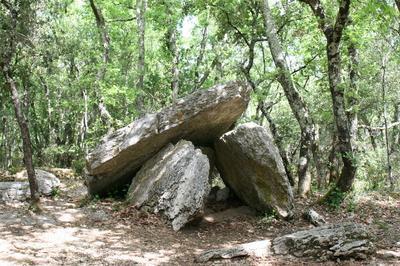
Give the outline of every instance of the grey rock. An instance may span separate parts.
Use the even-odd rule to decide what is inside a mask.
[[[271,240],[261,240],[257,241],[243,244],[229,248],[211,249],[206,251],[202,253],[196,257],[195,261],[199,263],[204,263],[211,260],[222,259],[230,259],[238,257],[250,257],[248,256],[257,257],[264,257],[272,255],[271,248]]]
[[[135,174],[142,165],[168,143],[184,139],[192,141],[197,145],[206,145],[211,143],[225,132],[232,126],[245,110],[250,98],[250,87],[246,84],[238,82],[233,82],[216,86],[207,90],[199,90],[181,99],[175,104],[165,108],[156,114],[149,114],[118,130],[104,137],[101,142],[87,157],[86,163],[88,191],[92,194],[105,194],[115,186],[129,183]]]
[[[342,223],[338,224],[334,224],[297,232],[279,237],[272,240],[264,240],[247,243],[227,248],[213,249],[207,250],[196,257],[196,261],[204,263],[211,260],[220,259],[227,259],[246,256],[259,257],[282,255],[292,255],[298,257],[314,257],[321,261],[325,260],[358,259],[365,259],[375,251],[367,230],[363,225],[352,223]],[[389,255],[392,259],[394,252],[384,252],[379,253],[385,256]]]
[[[52,192],[52,191],[60,186],[60,180],[53,174],[49,172],[39,169],[35,169],[36,181],[37,179],[39,192],[41,195],[50,196]],[[28,180],[27,170],[23,170],[15,175],[15,179],[18,180]]]
[[[228,200],[230,196],[230,189],[227,187],[223,187],[225,188],[219,189],[216,193],[216,201],[219,202]]]
[[[0,182],[0,201],[5,202],[17,201],[21,201],[26,200],[29,196],[30,198],[29,182],[25,181],[19,181],[15,182]],[[35,172],[38,185],[38,190],[40,195],[49,196],[52,194],[53,190],[60,186],[60,180],[54,175],[44,170],[36,169]],[[15,175],[15,179],[20,180],[27,180],[27,174],[26,170],[20,172]]]
[[[29,187],[29,183],[27,182],[0,182],[0,202],[22,201],[26,199],[30,196]]]
[[[229,186],[238,197],[248,205],[260,212],[264,212],[274,210],[280,217],[287,218],[292,216],[293,202],[293,194],[278,150],[274,143],[270,132],[266,129],[254,123],[246,123],[229,132],[225,133],[215,144],[216,155],[217,159],[217,166],[225,183]]]
[[[209,192],[210,188],[208,181],[209,170],[210,168],[207,156],[202,153],[200,149],[196,149],[192,143],[186,140],[182,140],[175,145],[169,144],[152,158],[145,163],[133,180],[127,195],[127,200],[132,204],[138,208],[155,213],[162,213],[171,223],[174,230],[178,230],[188,223],[202,215],[204,206],[204,202]]]
[[[353,223],[340,223],[338,224],[325,225],[308,230],[301,231],[273,239],[273,245],[274,253],[278,255],[283,255],[290,254],[299,257],[324,257],[328,259],[345,258],[353,258],[364,259],[375,251],[367,230],[364,225]]]
[[[324,218],[314,210],[310,208],[304,212],[303,217],[308,221],[315,226],[320,226],[324,224],[326,224],[326,222]]]
[[[377,256],[383,259],[399,259],[400,261],[400,250],[394,251],[396,250],[387,250],[381,249],[383,250],[378,250],[376,253]]]

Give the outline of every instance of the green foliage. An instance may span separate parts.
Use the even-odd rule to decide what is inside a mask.
[[[61,191],[60,190],[58,187],[53,187],[51,191],[51,197],[53,198],[57,198],[60,194]]]
[[[264,226],[269,226],[274,223],[277,219],[278,218],[277,213],[273,210],[271,210],[263,215],[261,219],[258,221],[259,225]]]
[[[329,191],[323,201],[328,207],[334,210],[335,210],[339,209],[343,201],[347,194],[343,192],[335,186],[333,186]]]
[[[86,153],[100,142],[102,136],[112,131],[100,118],[98,108],[100,95],[112,117],[114,129],[127,125],[145,112],[153,112],[171,103],[172,57],[168,47],[168,32],[177,28],[177,43],[179,55],[179,95],[183,96],[197,89],[202,89],[230,80],[246,80],[242,70],[249,62],[249,41],[257,39],[254,51],[254,61],[250,72],[251,78],[257,85],[247,112],[238,122],[256,121],[267,125],[266,119],[256,110],[259,103],[270,105],[268,110],[293,168],[297,162],[300,128],[277,80],[277,72],[266,41],[260,1],[222,0],[148,1],[145,32],[145,66],[144,89],[137,88],[138,70],[138,29],[135,18],[135,1],[95,1],[104,16],[110,40],[110,61],[106,67],[104,79],[99,82],[99,92],[94,90],[98,71],[103,65],[103,49],[95,19],[87,1],[14,1],[20,11],[15,56],[12,61],[13,74],[20,93],[24,114],[29,122],[35,162],[39,166],[71,167],[78,173],[83,174]],[[387,57],[385,82],[388,124],[397,122],[396,111],[400,102],[398,84],[400,56],[399,11],[390,2],[361,0],[351,6],[351,22],[346,27],[340,49],[342,58],[342,89],[346,102],[346,111],[357,113],[360,126],[358,133],[358,155],[350,158],[358,168],[354,189],[355,193],[385,189],[387,185],[387,160],[383,130],[367,131],[368,127],[383,127],[382,74],[382,58]],[[325,41],[310,8],[298,1],[279,1],[271,7],[285,55],[292,71],[292,76],[300,95],[310,110],[311,116],[319,126],[323,160],[327,161],[335,129],[331,95],[329,88]],[[8,90],[0,88],[0,167],[13,172],[22,169],[22,156],[21,141]],[[4,5],[0,3],[0,63],[9,50],[7,43],[13,35],[10,16]],[[396,136],[400,128],[395,126],[389,129],[390,155],[394,176],[400,176],[400,148]],[[349,88],[349,73],[350,59],[347,49],[349,43],[355,43],[359,57],[357,73],[357,91]],[[323,1],[328,22],[332,22],[338,9],[338,1]],[[334,191],[330,204],[337,209],[344,195]],[[144,110],[139,110],[137,101],[143,99]],[[0,84],[4,84],[4,75],[0,73]],[[371,146],[371,138],[375,141],[376,149]],[[351,99],[357,99],[357,104],[351,103]],[[204,77],[203,84],[197,83]]]

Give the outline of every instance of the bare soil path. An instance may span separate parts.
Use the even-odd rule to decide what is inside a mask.
[[[56,197],[43,200],[43,214],[35,214],[29,211],[26,203],[0,204],[0,265],[171,265],[193,265],[196,254],[210,248],[224,247],[236,244],[269,238],[310,227],[298,214],[291,222],[279,221],[271,217],[257,217],[246,207],[236,206],[227,210],[225,206],[214,206],[214,210],[205,216],[204,220],[181,231],[175,232],[158,217],[129,208],[123,202],[114,200],[85,201],[86,189],[80,179],[62,179],[63,186]],[[345,206],[339,210],[328,212],[321,208],[316,209],[330,222],[347,220],[367,224],[376,236],[376,246],[380,248],[400,251],[400,200],[389,196],[385,197],[377,194],[358,201],[356,206]],[[207,265],[322,265],[318,262],[290,257],[276,257],[272,258],[244,258],[226,261],[211,262]],[[323,263],[323,265],[390,265],[400,264],[398,260],[391,258],[372,258],[367,262],[348,261]],[[300,211],[308,202],[297,202],[296,207]],[[222,210],[215,213],[216,208]]]

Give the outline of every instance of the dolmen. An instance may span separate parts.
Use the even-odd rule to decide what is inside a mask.
[[[97,147],[89,153],[86,159],[86,182],[89,193],[93,195],[106,196],[116,190],[129,187],[126,197],[130,204],[149,212],[162,214],[170,223],[175,231],[202,216],[205,202],[210,191],[210,175],[216,167],[226,185],[245,203],[261,213],[273,211],[282,218],[292,217],[293,197],[290,185],[278,150],[268,129],[254,123],[236,124],[249,105],[251,89],[248,84],[241,82],[231,82],[223,85],[218,85],[206,90],[198,90],[154,114],[147,114],[128,125],[105,136]]]

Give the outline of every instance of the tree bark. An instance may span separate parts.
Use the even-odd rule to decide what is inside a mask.
[[[97,101],[98,108],[102,121],[108,128],[112,128],[112,117],[109,112],[104,102],[104,99],[101,92],[101,84],[104,80],[107,70],[107,66],[109,62],[110,42],[110,38],[107,31],[105,20],[103,16],[100,8],[95,5],[94,0],[89,0],[91,8],[96,20],[96,24],[101,38],[103,48],[102,63],[98,69],[96,77],[96,81],[94,85],[94,91]]]
[[[172,98],[172,103],[176,103],[178,97],[179,91],[179,65],[178,67],[179,61],[179,53],[177,45],[177,38],[178,32],[176,27],[177,26],[173,24],[169,30],[168,34],[169,42],[169,50],[171,54],[172,58],[171,74],[172,76],[171,84]]]
[[[208,33],[208,25],[205,25],[202,32],[202,39],[200,45],[200,51],[196,61],[195,76],[195,86],[194,86],[196,90],[200,88],[200,87],[204,81],[203,82],[204,73],[203,76],[200,76],[200,68],[203,62],[204,56],[204,55],[206,48]]]
[[[138,43],[137,43],[139,51],[138,52],[138,59],[137,66],[138,78],[136,88],[138,91],[138,96],[136,99],[136,105],[139,112],[142,112],[144,108],[143,96],[144,90],[145,65],[145,30],[146,22],[145,15],[147,7],[147,0],[137,0],[136,5],[136,19],[138,34]]]
[[[395,188],[394,187],[394,178],[392,172],[392,166],[390,158],[390,145],[389,141],[388,124],[387,110],[386,93],[386,61],[387,59],[385,54],[382,59],[382,67],[381,65],[382,73],[381,87],[382,91],[383,110],[384,126],[384,134],[387,162],[387,177],[390,184],[391,189]]]
[[[358,101],[358,86],[357,84],[359,75],[358,71],[359,65],[359,61],[357,49],[353,41],[349,40],[348,53],[350,58],[349,71],[350,88],[350,92],[348,96],[348,103],[350,107],[347,112],[347,116],[349,121],[350,140],[356,150],[358,123],[358,116],[356,108]]]
[[[399,150],[398,147],[400,144],[400,130],[397,128],[393,129],[392,138],[391,154],[392,154],[396,151]],[[393,123],[400,123],[400,100],[399,98],[395,104],[394,110]]]
[[[38,185],[36,179],[34,167],[32,157],[32,147],[28,125],[25,117],[22,111],[19,94],[18,91],[17,86],[7,65],[2,66],[2,70],[7,86],[11,94],[15,114],[20,130],[23,143],[23,152],[24,154],[23,161],[27,171],[30,188],[31,197],[32,205],[37,206],[40,201],[40,198],[38,190]]]
[[[319,183],[321,183],[325,176],[320,159],[321,158],[321,154],[318,141],[318,130],[303,99],[297,90],[291,76],[291,72],[286,62],[282,47],[277,34],[275,24],[268,4],[268,0],[263,0],[264,23],[266,35],[272,57],[275,64],[279,72],[278,80],[284,91],[292,111],[301,129],[301,151],[298,168],[299,180],[299,191],[301,196],[305,196],[311,188],[306,186],[312,184],[308,180],[309,178],[308,171],[309,156],[308,154],[310,149],[312,151],[315,164],[317,171]]]
[[[0,68],[4,77],[6,85],[10,92],[14,109],[15,116],[20,129],[21,136],[23,144],[23,161],[28,175],[31,197],[31,206],[34,211],[40,211],[40,198],[34,168],[32,157],[32,146],[28,124],[24,115],[21,104],[17,86],[13,76],[13,72],[11,68],[11,63],[16,51],[16,47],[18,43],[17,32],[18,26],[28,26],[26,25],[19,25],[26,23],[25,18],[22,14],[27,14],[32,15],[32,11],[29,4],[25,5],[18,10],[5,0],[1,0],[0,3],[9,11],[10,27],[8,30],[4,43],[4,51],[1,55]],[[27,10],[22,10],[23,8]]]
[[[326,16],[324,8],[319,0],[299,0],[309,5],[312,11],[317,18],[319,27],[326,39],[326,48],[328,63],[328,76],[333,108],[333,113],[336,125],[338,137],[338,146],[343,163],[343,167],[335,187],[329,191],[323,200],[328,202],[338,195],[337,190],[339,190],[341,195],[351,189],[356,174],[357,166],[355,162],[355,153],[351,141],[351,136],[349,128],[349,121],[345,109],[344,90],[341,77],[341,56],[339,48],[343,33],[343,31],[347,24],[349,17],[351,0],[340,0],[339,9],[334,24],[329,22]]]
[[[309,165],[309,143],[305,136],[301,135],[299,154],[298,173],[299,177],[298,190],[298,196],[302,198],[306,198],[310,192],[311,190],[311,177],[310,173],[308,169]]]

